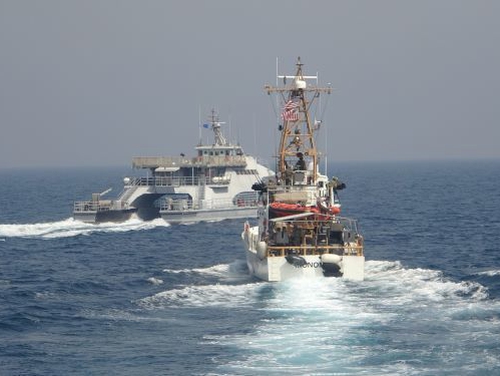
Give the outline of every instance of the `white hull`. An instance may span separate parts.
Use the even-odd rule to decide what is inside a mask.
[[[216,221],[228,219],[236,219],[253,218],[257,216],[257,208],[255,207],[239,208],[232,207],[228,208],[212,209],[188,210],[177,210],[161,211],[161,216],[166,222],[173,223],[187,223],[205,221]]]
[[[279,150],[276,162],[276,175],[261,181],[251,187],[259,193],[258,226],[252,227],[246,222],[242,236],[245,245],[248,268],[253,275],[265,281],[281,281],[294,278],[331,276],[360,281],[364,279],[364,237],[360,234],[356,219],[340,216],[340,203],[336,192],[346,187],[336,176],[330,179],[319,171],[319,161],[321,156],[316,147],[316,135],[323,120],[316,120],[316,114],[319,107],[318,99],[321,93],[331,94],[331,87],[317,87],[318,76],[304,76],[299,58],[296,65],[296,74],[292,76],[276,75],[284,80],[282,84],[264,86],[268,94],[276,94],[278,103],[282,104],[281,121],[278,128],[280,132]],[[316,85],[309,85],[307,80],[316,80]],[[291,78],[292,82],[287,82],[286,78]]]
[[[299,256],[306,261],[301,265],[294,265],[288,261],[284,256],[269,256],[263,249],[259,249],[258,238],[258,226],[247,228],[243,231],[242,236],[246,250],[246,258],[248,267],[251,274],[264,281],[276,282],[294,278],[321,277],[325,277],[325,265],[320,255],[303,255]],[[364,278],[364,266],[365,260],[364,256],[352,255],[343,255],[340,267],[342,278],[355,281],[362,281]]]

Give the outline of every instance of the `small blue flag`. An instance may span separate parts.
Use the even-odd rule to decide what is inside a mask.
[[[210,126],[209,124],[203,124],[203,127],[208,129]]]

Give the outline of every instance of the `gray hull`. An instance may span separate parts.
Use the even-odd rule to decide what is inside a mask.
[[[255,218],[257,215],[257,207],[237,208],[232,207],[227,209],[193,210],[175,210],[161,211],[161,216],[166,222],[173,223],[185,223],[205,221],[215,221],[227,219],[234,219]]]
[[[73,219],[89,223],[96,223],[113,222],[118,223],[128,221],[134,214],[139,218],[146,221],[152,220],[160,217],[159,208],[155,205],[155,201],[160,198],[163,194],[143,194],[134,200],[132,207],[125,209],[93,210],[79,210],[73,212]]]
[[[131,218],[132,215],[137,212],[136,209],[130,209],[126,210],[113,210],[94,212],[83,212],[73,213],[73,219],[87,223],[96,223],[113,222],[118,223],[126,221]]]

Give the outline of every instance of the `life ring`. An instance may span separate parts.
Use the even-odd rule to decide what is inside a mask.
[[[340,207],[336,206],[331,206],[329,212],[330,210],[330,213],[335,215],[340,213],[341,211]]]

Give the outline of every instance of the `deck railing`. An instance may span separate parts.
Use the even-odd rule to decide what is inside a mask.
[[[220,177],[207,177],[187,176],[183,177],[171,176],[173,177],[165,176],[157,176],[155,177],[143,177],[131,178],[127,185],[128,186],[155,186],[166,187],[173,186],[171,187],[186,186],[211,185],[226,185],[230,184],[230,178]]]
[[[342,255],[348,255],[363,256],[363,245],[353,243],[344,245],[340,244],[328,245],[308,245],[290,246],[286,245],[274,246],[269,246],[267,250],[267,257],[283,257],[290,254],[302,256],[327,254],[332,253]]]
[[[232,208],[239,209],[237,208],[257,207],[257,201],[243,200],[239,200],[235,202],[231,198],[223,199],[200,200],[200,202],[184,199],[169,199],[167,198],[160,201],[160,211],[180,211],[189,210],[212,209],[225,209]]]
[[[119,210],[128,209],[128,203],[124,201],[118,200],[89,200],[85,201],[74,201],[74,212],[97,212],[113,210]]]
[[[352,255],[363,256],[363,237],[359,232],[356,220],[351,218],[336,216],[327,221],[311,219],[279,220],[279,218],[270,221],[275,221],[269,225],[269,237],[268,256],[271,257],[291,255],[320,255],[326,253],[335,253],[341,255]]]
[[[247,165],[246,157],[242,155],[237,156],[203,156],[194,158],[176,157],[134,157],[132,161],[133,168],[142,169],[148,168],[153,169],[160,167],[165,167],[169,168],[176,167],[201,167],[224,166],[228,167],[231,166],[238,166],[242,167]]]

